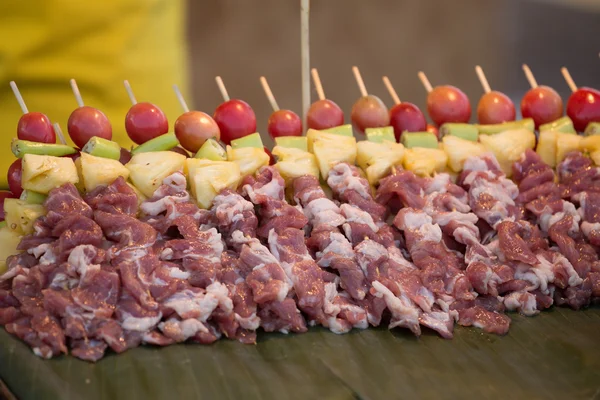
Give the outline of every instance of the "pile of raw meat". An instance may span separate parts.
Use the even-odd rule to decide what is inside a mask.
[[[579,153],[571,153],[554,171],[529,150],[514,166],[514,181],[506,178],[492,155],[468,159],[455,184],[446,173],[425,180],[407,171],[396,171],[381,181],[375,195],[356,167],[344,163],[333,167],[327,182],[332,192],[328,195],[315,177],[305,176],[293,180],[286,202],[285,182],[271,166],[244,180],[238,191],[225,190],[216,197],[211,210],[199,210],[186,190],[186,179],[180,172],[168,177],[152,197],[139,205],[135,192],[121,179],[81,197],[72,184],[52,190],[46,202],[47,215],[35,222],[35,234],[23,238],[18,248],[24,252],[8,259],[8,271],[0,277],[0,325],[29,345],[38,356],[48,358],[69,352],[82,360],[97,361],[109,348],[118,353],[141,344],[162,346],[184,341],[211,343],[222,337],[255,344],[257,330],[300,333],[317,324],[339,333],[385,324],[391,328],[407,328],[418,336],[425,327],[451,339],[455,324],[477,327],[491,333],[506,334],[511,323],[506,310],[530,316],[555,304],[580,309],[600,297],[600,170]]]

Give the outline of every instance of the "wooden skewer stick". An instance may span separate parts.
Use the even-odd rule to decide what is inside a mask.
[[[23,114],[27,114],[29,112],[27,107],[21,94],[15,82],[11,80],[10,85],[10,86],[14,94],[23,113]]]
[[[316,68],[312,68],[311,73],[317,94],[319,98],[319,100],[324,100],[326,99],[322,84],[317,70]]]
[[[301,0],[301,67],[302,89],[302,103],[303,121],[307,121],[307,114],[311,104],[310,73],[310,62],[309,39],[309,24],[310,0]]]
[[[476,73],[485,93],[487,93],[491,92],[491,88],[484,73],[482,69],[478,64],[475,68]]]
[[[401,101],[391,82],[387,76],[383,76],[382,79],[389,93],[395,104],[399,104],[402,102]]]
[[[187,104],[178,86],[179,85],[174,84],[173,87],[174,90],[177,98],[184,112],[185,113],[189,112],[189,109]]]
[[[566,67],[562,67],[561,70],[561,72],[565,80],[572,92],[578,91],[577,90],[577,86],[571,76],[567,68]]]
[[[359,87],[360,92],[362,97],[368,96],[368,94],[367,90],[359,70],[357,66],[353,66],[352,69],[355,79]]]
[[[137,101],[135,97],[131,87],[128,81],[129,80],[124,80],[124,85],[127,92],[129,98],[133,106],[137,104]]]
[[[261,76],[260,79],[263,89],[273,109],[274,112],[279,111],[279,107],[270,88],[266,79],[264,76]]]
[[[537,88],[538,86],[537,82],[531,70],[528,66],[527,64],[523,64],[523,66],[522,67],[526,77],[532,89],[533,88]]]
[[[82,97],[75,79],[71,79],[70,82],[70,84],[78,105],[78,107],[84,107],[84,103]]]
[[[215,79],[217,85],[222,96],[224,101],[226,102],[230,100],[227,90],[221,77],[220,76],[216,76]]]
[[[423,71],[419,71],[417,75],[418,75],[418,77],[425,89],[428,93],[432,91],[433,89],[432,85]]]
[[[64,136],[59,124],[58,123],[54,123],[53,126],[55,132],[61,144],[65,144],[66,145],[67,143]]]

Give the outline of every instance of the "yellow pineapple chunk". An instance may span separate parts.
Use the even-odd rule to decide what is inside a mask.
[[[557,147],[556,145],[559,132],[550,130],[548,130],[539,132],[538,144],[537,145],[536,152],[545,163],[554,168],[556,165],[556,157]]]
[[[261,167],[269,165],[270,157],[262,148],[248,147],[237,148],[235,149],[230,146],[227,146],[227,152],[228,160],[238,164],[242,177],[253,174]]]
[[[29,204],[19,199],[8,198],[4,200],[5,220],[8,228],[20,235],[25,235],[33,233],[33,223],[40,217],[46,214],[46,211],[43,205],[39,204]]]
[[[582,138],[580,142],[580,149],[583,151],[592,153],[597,151],[600,150],[600,135],[590,135],[592,136],[587,136]]]
[[[9,256],[17,254],[21,252],[16,249],[21,240],[22,236],[15,231],[12,230],[7,226],[0,229],[0,275],[7,271],[6,260]]]
[[[273,149],[272,153],[278,160],[275,167],[287,183],[295,178],[306,175],[312,175],[318,178],[319,176],[319,170],[315,156],[310,153],[300,149],[275,146]]]
[[[405,150],[403,144],[387,141],[380,143],[368,141],[361,141],[357,143],[357,156],[356,161],[358,166],[362,168],[366,175],[367,179],[371,185],[376,185],[380,179],[390,173],[392,166],[401,165]]]
[[[148,152],[135,154],[126,165],[130,173],[130,179],[134,186],[137,187],[143,195],[150,198],[161,185],[164,179],[174,173],[183,170],[183,165],[186,159],[184,155],[169,151],[162,151],[158,152]]]
[[[436,172],[443,172],[448,162],[448,156],[442,149],[420,148],[405,149],[403,163],[405,169],[413,172],[419,176],[431,176]]]
[[[557,133],[556,152],[556,165],[562,161],[565,157],[567,153],[580,149],[580,142],[582,141],[582,137],[576,134],[568,133],[562,133]]]
[[[333,166],[341,162],[346,162],[350,164],[354,164],[356,159],[357,149],[356,139],[353,137],[343,136],[335,134],[322,132],[314,138],[312,146],[322,178],[326,180],[330,170]]]
[[[46,194],[51,190],[66,183],[70,183],[77,184],[79,180],[77,169],[72,159],[68,157],[58,157],[27,154],[22,158],[22,165],[23,169],[22,176],[22,185],[23,189],[30,190],[41,193]]]
[[[600,166],[600,150],[596,150],[590,154],[590,157],[595,164],[596,166]]]
[[[504,173],[509,177],[512,175],[512,164],[520,158],[526,149],[534,149],[536,140],[535,135],[532,131],[526,129],[515,129],[492,135],[480,135],[479,138],[485,148],[494,154]]]
[[[482,144],[464,139],[456,136],[446,135],[442,140],[442,145],[443,149],[448,156],[448,165],[451,170],[455,172],[459,172],[462,171],[465,160],[472,156],[478,156],[485,153],[487,151]]]
[[[215,161],[204,159],[186,159],[186,168],[189,178],[190,188],[192,195],[196,200],[200,208],[207,209],[211,207],[214,198],[222,189],[229,188],[235,190],[241,179],[240,167],[236,162],[228,161]]]
[[[85,190],[90,191],[101,185],[109,185],[121,176],[126,179],[130,176],[130,172],[123,164],[117,160],[98,157],[82,152],[80,157],[81,175]]]

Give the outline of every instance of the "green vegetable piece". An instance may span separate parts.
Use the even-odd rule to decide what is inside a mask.
[[[0,222],[0,229],[2,229],[8,226],[7,225],[7,224],[5,220],[1,221]]]
[[[200,159],[206,159],[214,161],[227,161],[227,155],[225,150],[221,144],[216,140],[211,138],[206,140],[204,144],[200,148],[194,157]]]
[[[424,148],[439,148],[437,137],[433,133],[429,132],[404,132],[401,137],[401,143],[407,148],[413,148],[417,147]]]
[[[350,137],[353,136],[353,132],[352,125],[350,124],[345,124],[347,125],[342,125],[335,127],[322,130],[320,131],[335,134],[337,134]]]
[[[150,140],[135,148],[131,152],[132,156],[133,155],[140,153],[150,152],[167,151],[179,145],[179,142],[177,138],[174,133],[167,133]]]
[[[535,124],[532,118],[527,118],[519,121],[511,121],[498,124],[480,125],[476,125],[479,131],[479,134],[495,134],[510,130],[522,129],[526,129],[534,132],[535,128]]]
[[[585,137],[586,136],[595,135],[599,135],[600,133],[600,122],[590,122],[587,126],[584,132]]]
[[[239,148],[245,148],[252,147],[261,149],[265,149],[263,143],[259,133],[255,133],[248,135],[238,139],[232,140],[231,143],[232,148],[236,149]]]
[[[113,141],[98,137],[93,136],[86,144],[81,151],[94,156],[111,159],[118,160],[120,159],[121,149],[120,145]]]
[[[479,131],[477,126],[471,124],[463,123],[444,123],[439,129],[440,137],[443,137],[447,135],[454,136],[467,140],[471,141],[476,142],[478,141]]]
[[[381,143],[384,141],[389,141],[394,142],[396,141],[393,127],[387,126],[388,127],[371,128],[367,128],[365,131],[366,136],[368,141],[379,143]]]
[[[71,146],[59,144],[53,144],[41,143],[16,139],[12,141],[11,148],[12,152],[17,158],[21,158],[26,154],[44,155],[60,157],[68,155],[74,154],[78,151]]]
[[[24,190],[20,196],[20,200],[24,201],[28,204],[42,204],[46,201],[47,195],[40,193],[28,190]]]
[[[574,128],[572,120],[568,116],[564,116],[554,121],[544,124],[539,127],[540,132],[548,130],[557,131],[565,133],[577,133]]]
[[[284,136],[275,138],[276,145],[281,147],[288,148],[294,148],[299,149],[304,151],[308,151],[307,137],[303,136]]]

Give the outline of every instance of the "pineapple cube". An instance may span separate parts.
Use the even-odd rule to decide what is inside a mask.
[[[480,135],[479,138],[481,142],[487,150],[493,153],[506,176],[509,177],[512,175],[512,164],[520,158],[526,149],[534,149],[536,140],[535,135],[532,131],[526,129],[515,129],[506,131],[493,135]]]
[[[85,190],[90,191],[101,185],[109,185],[121,176],[128,180],[130,172],[120,161],[111,159],[98,157],[82,152],[80,158],[79,157],[81,168],[81,176]]]
[[[472,156],[479,156],[487,151],[482,144],[461,138],[457,136],[452,136],[448,135],[443,138],[442,143],[443,149],[448,156],[448,165],[451,170],[455,172],[461,172],[466,159]]]
[[[582,138],[580,142],[580,149],[583,151],[592,153],[597,151],[600,150],[600,135],[594,135],[590,136],[587,136]]]
[[[330,170],[335,164],[342,162],[346,162],[350,164],[354,164],[356,159],[357,149],[356,138],[321,132],[314,140],[312,144],[314,154],[316,158],[322,178],[326,180]]]
[[[581,149],[580,148],[580,144],[583,138],[577,134],[557,132],[556,153],[556,166],[565,158],[567,153]]]
[[[600,150],[596,150],[590,154],[590,157],[595,164],[596,166],[600,166]]]
[[[269,155],[265,152],[263,148],[247,147],[237,148],[235,149],[230,146],[227,146],[227,152],[228,160],[238,164],[242,177],[253,174],[261,167],[269,165],[270,159]]]
[[[186,168],[189,178],[191,192],[197,203],[200,208],[207,209],[211,207],[214,198],[222,189],[229,188],[235,190],[241,179],[241,174],[239,165],[235,162],[229,161],[215,161],[203,159],[188,159],[186,162]]]
[[[536,152],[544,162],[553,168],[556,166],[556,159],[557,145],[556,145],[559,132],[551,130],[546,130],[539,133],[538,143],[537,145]]]
[[[436,172],[443,172],[448,162],[448,156],[442,149],[420,148],[413,148],[411,149],[406,149],[404,155],[403,164],[405,169],[411,171],[420,176],[431,176]]]
[[[125,166],[130,171],[130,179],[134,186],[137,187],[142,194],[147,197],[151,197],[160,186],[165,178],[178,171],[182,171],[184,163],[186,159],[184,155],[170,151],[160,151],[158,152],[147,152],[135,154]]]
[[[277,146],[273,148],[272,154],[277,157],[278,160],[275,167],[287,183],[295,178],[306,175],[312,175],[318,178],[319,176],[319,170],[315,156],[309,152],[294,148]]]
[[[357,143],[357,164],[363,169],[370,184],[373,185],[377,184],[381,178],[389,174],[393,166],[397,165],[401,165],[405,150],[404,146],[399,143],[387,141],[379,143],[368,141],[361,141]]]
[[[8,228],[20,235],[25,235],[33,233],[33,223],[40,217],[46,214],[46,211],[43,205],[37,204],[29,204],[22,200],[18,199],[9,198],[4,200],[5,220]]]
[[[337,137],[341,136],[346,138],[353,137],[353,133],[351,125],[347,124],[348,125],[344,125],[320,131],[321,130],[308,129],[306,137],[307,139],[307,148],[309,152],[313,153],[313,145],[316,139],[323,135],[327,136],[334,135]]]
[[[66,183],[78,184],[79,180],[77,169],[72,159],[67,157],[60,157],[46,156],[31,154],[25,154],[22,160],[22,185],[23,189],[35,191],[41,193],[46,194],[51,190]]]
[[[16,232],[12,230],[7,226],[0,229],[0,275],[6,271],[6,260],[9,256],[17,254],[21,252],[16,249],[21,240],[22,236]]]

